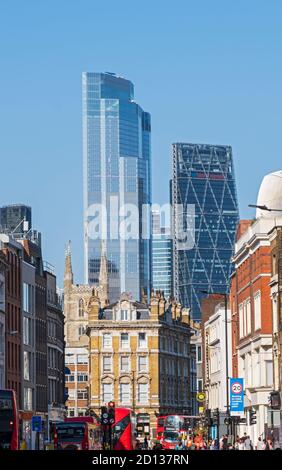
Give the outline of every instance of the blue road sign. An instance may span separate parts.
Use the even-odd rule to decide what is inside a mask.
[[[33,416],[32,419],[32,431],[39,432],[43,431],[42,430],[42,420],[41,416]]]
[[[233,415],[240,415],[244,413],[244,379],[242,378],[230,378],[230,414]]]

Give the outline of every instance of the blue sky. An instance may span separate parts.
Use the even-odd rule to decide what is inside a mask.
[[[1,53],[0,120],[0,204],[22,202],[32,205],[34,226],[43,232],[44,258],[54,265],[61,282],[64,262],[64,244],[68,239],[72,239],[74,265],[77,283],[82,281],[83,272],[82,225],[81,71],[112,71],[135,82],[135,100],[152,115],[152,142],[153,194],[154,200],[162,203],[168,201],[168,184],[171,168],[171,142],[182,141],[232,145],[234,157],[241,217],[252,217],[254,213],[247,207],[249,202],[255,202],[259,185],[264,174],[282,168],[281,152],[282,94],[282,2],[278,0],[200,0],[150,1],[108,0],[104,2],[93,0],[13,0],[0,2],[0,49]]]

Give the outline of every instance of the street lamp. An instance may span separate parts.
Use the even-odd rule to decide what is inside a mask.
[[[228,317],[227,313],[228,309],[228,295],[227,293],[215,292],[210,292],[205,290],[201,290],[200,292],[208,295],[213,294],[218,295],[224,297],[225,317],[225,333],[226,353],[226,405],[228,418],[230,413],[229,406],[229,379],[228,372],[229,368],[228,361]],[[229,435],[229,423],[227,426],[227,432]]]
[[[270,208],[265,205],[259,205],[253,204],[249,204],[248,207],[257,208],[261,210],[272,212],[272,211],[277,212],[282,212],[282,209],[276,209]]]

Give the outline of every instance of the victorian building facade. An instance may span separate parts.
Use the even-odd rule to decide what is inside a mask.
[[[132,300],[128,294],[122,294],[118,301],[110,305],[105,302],[103,307],[98,293],[95,288],[89,304],[88,324],[87,333],[89,337],[89,405],[95,413],[100,413],[100,407],[114,399],[117,407],[129,407],[136,413],[137,433],[141,437],[147,434],[156,435],[156,421],[158,415],[183,413],[192,414],[192,404],[190,386],[190,365],[189,360],[191,331],[188,311],[182,310],[181,306],[173,302],[167,302],[160,292],[152,293],[149,303],[144,301],[138,302]]]

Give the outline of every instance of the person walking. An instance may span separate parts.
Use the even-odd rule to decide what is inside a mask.
[[[240,438],[238,446],[238,450],[245,450],[245,447],[243,438]]]
[[[145,436],[143,444],[143,448],[147,450],[148,448],[148,441],[147,436]]]
[[[244,442],[244,450],[252,450],[251,447],[251,443],[250,436],[247,436]]]
[[[256,450],[263,450],[265,449],[264,442],[263,442],[261,437],[259,437],[256,445]]]

